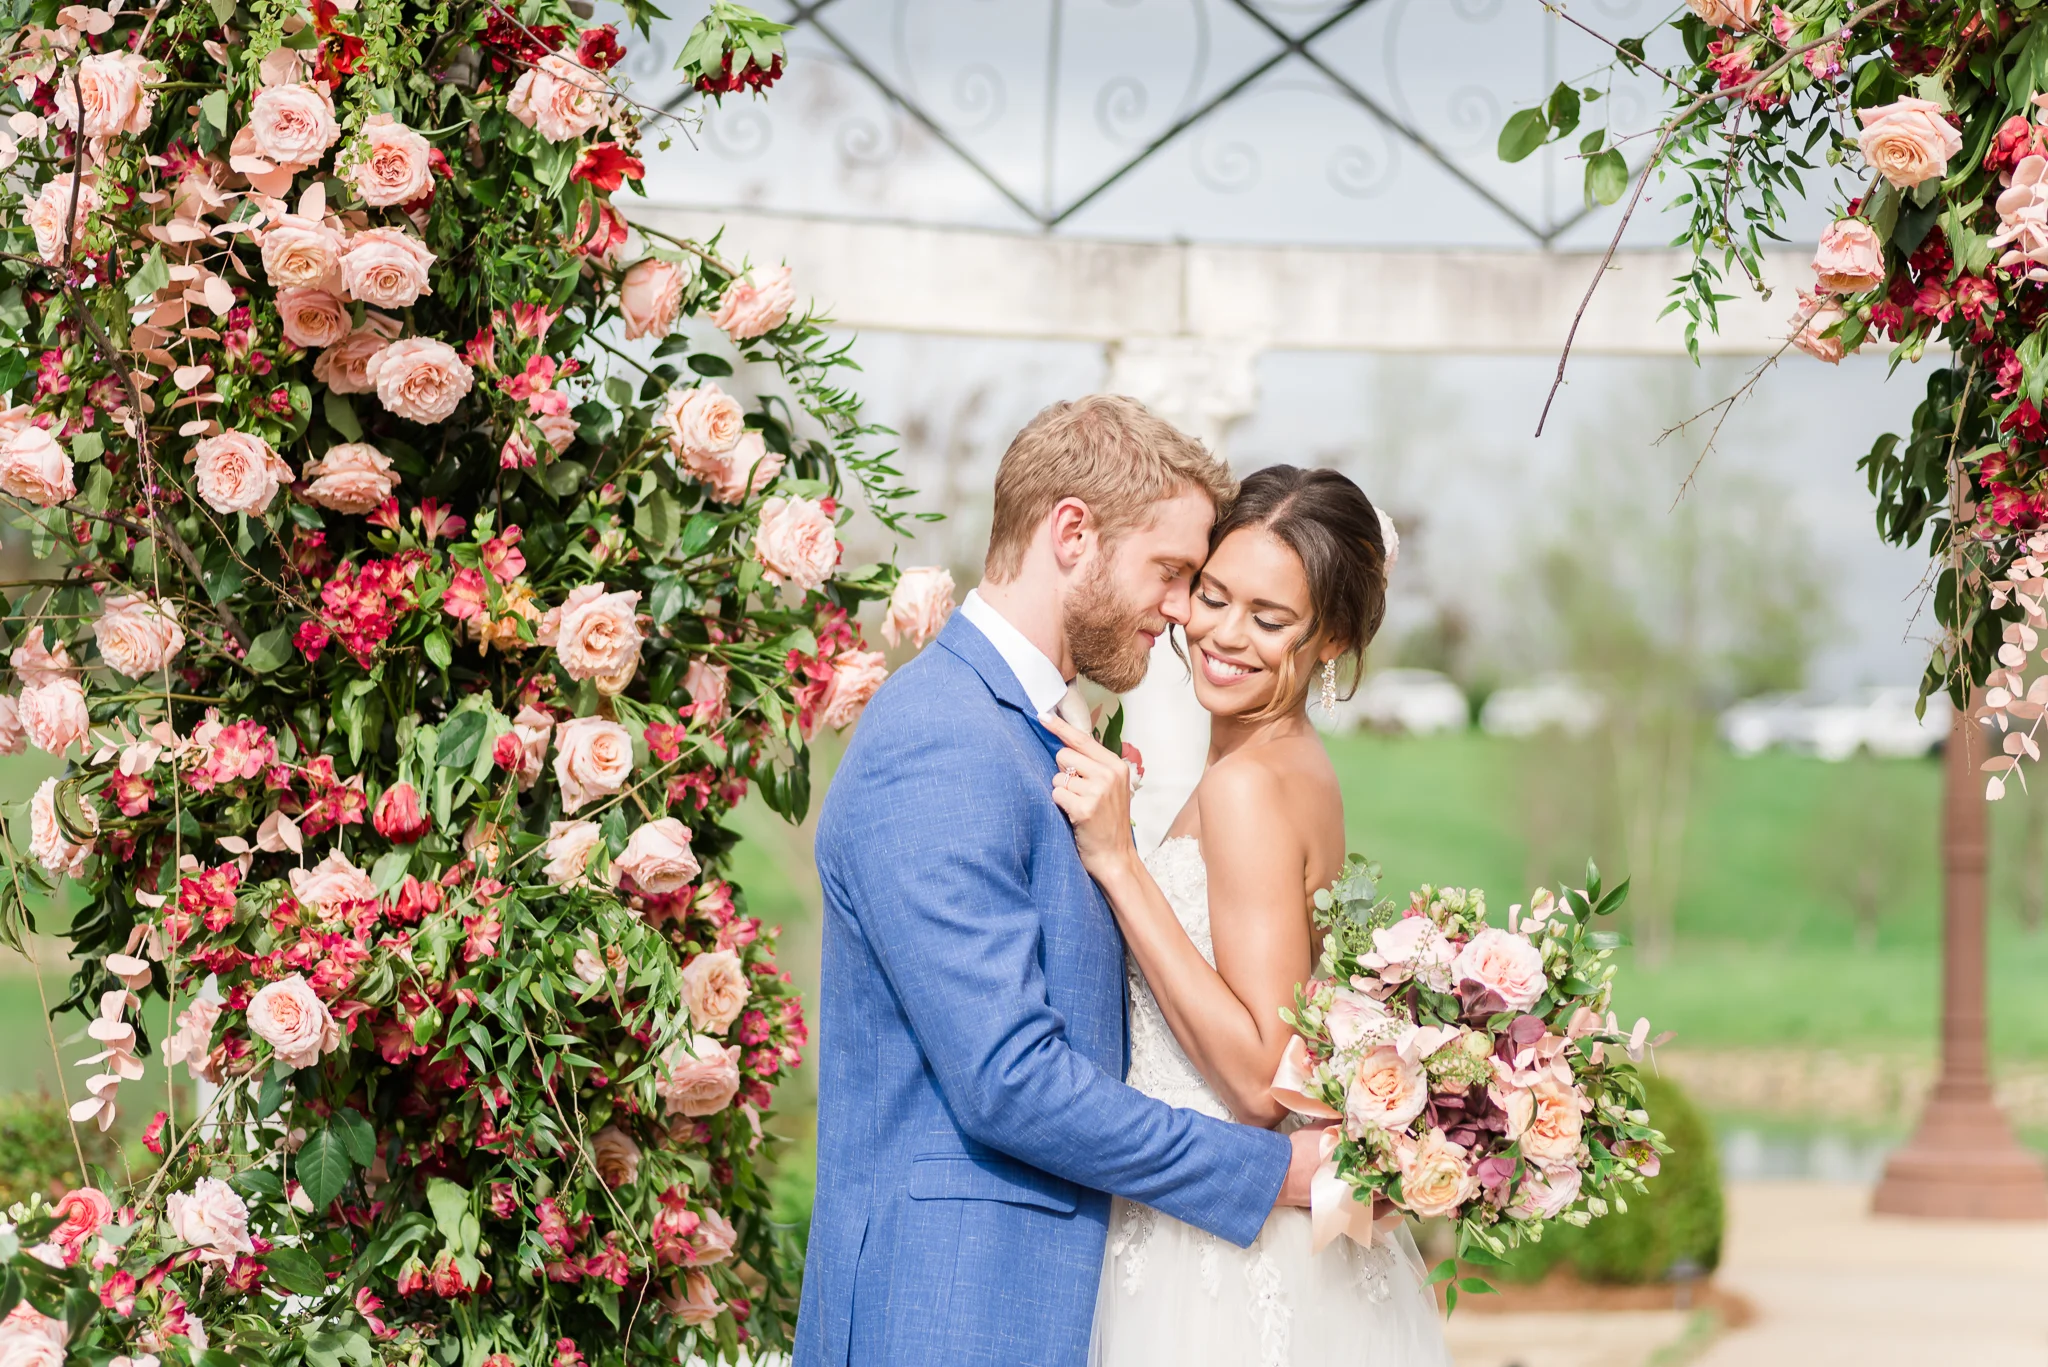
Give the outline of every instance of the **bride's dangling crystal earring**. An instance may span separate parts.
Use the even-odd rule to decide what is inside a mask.
[[[1320,703],[1327,719],[1334,719],[1336,706],[1337,668],[1335,660],[1325,662],[1322,672],[1320,691]]]

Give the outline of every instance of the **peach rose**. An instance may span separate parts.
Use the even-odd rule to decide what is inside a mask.
[[[317,1064],[321,1056],[338,1048],[341,1033],[329,1010],[302,976],[294,974],[261,988],[250,1001],[245,1017],[252,1032],[274,1048],[278,1058],[294,1070]]]
[[[59,640],[53,649],[45,647],[43,631],[30,631],[27,639],[9,654],[9,663],[25,687],[37,687],[61,678],[77,678],[78,672],[63,641]]]
[[[632,1184],[637,1180],[642,1151],[629,1134],[615,1125],[607,1125],[592,1138],[591,1145],[594,1165],[598,1174],[607,1187],[614,1188]]]
[[[344,288],[350,297],[375,308],[399,308],[411,305],[423,294],[432,294],[429,271],[437,258],[419,239],[395,228],[371,228],[355,234],[349,241],[339,264]]]
[[[338,850],[331,852],[311,869],[291,869],[288,875],[293,895],[301,904],[318,909],[326,917],[351,904],[378,900],[377,888],[371,878]]]
[[[398,417],[424,424],[440,423],[450,416],[474,385],[473,372],[454,349],[438,339],[415,337],[391,343],[369,359],[364,372],[383,406]]]
[[[785,265],[759,271],[759,284],[744,276],[728,285],[719,307],[711,316],[711,322],[736,341],[745,341],[773,330],[785,321],[794,303],[791,267]]]
[[[692,832],[675,818],[665,817],[642,825],[634,830],[617,862],[617,868],[646,893],[657,896],[673,894],[690,884],[700,874],[700,867],[691,850]]]
[[[707,1206],[703,1212],[697,1229],[691,1239],[691,1262],[700,1265],[714,1265],[725,1261],[731,1257],[737,1243],[737,1231],[730,1221],[717,1210]]]
[[[1401,1206],[1424,1219],[1451,1215],[1480,1188],[1469,1164],[1466,1148],[1448,1139],[1441,1129],[1432,1129],[1421,1141],[1405,1140],[1396,1146],[1402,1182]]]
[[[655,1085],[667,1116],[703,1117],[722,1111],[736,1096],[740,1082],[738,1068],[739,1046],[723,1046],[715,1039],[700,1034],[692,1036],[687,1046],[680,1042],[670,1047],[664,1058],[664,1070]]]
[[[132,679],[141,679],[158,671],[180,652],[186,640],[173,603],[152,600],[143,595],[119,595],[105,600],[102,614],[94,623],[94,634],[102,659],[115,671]]]
[[[1799,295],[1799,306],[1791,320],[1794,331],[1791,337],[1792,345],[1827,364],[1837,364],[1846,352],[1840,335],[1826,336],[1827,330],[1845,319],[1846,313],[1832,297],[1801,291]]]
[[[313,377],[338,394],[366,393],[375,389],[367,374],[370,362],[397,337],[400,329],[396,320],[370,311],[364,325],[353,330],[344,339],[320,353],[313,362]]]
[[[737,955],[732,950],[715,950],[698,954],[684,968],[682,974],[685,998],[693,1028],[712,1035],[723,1035],[744,1009],[750,990],[744,969]]]
[[[62,128],[80,127],[78,96],[83,95],[82,131],[88,138],[103,139],[122,134],[140,134],[147,130],[153,113],[154,95],[147,87],[144,60],[129,51],[88,54],[73,70],[79,87],[75,95],[72,80],[61,78],[55,81],[55,114],[51,122]]]
[[[636,664],[643,637],[633,618],[639,595],[637,591],[605,593],[602,583],[582,586],[572,591],[550,625],[545,615],[538,636],[554,648],[566,673],[578,680],[616,674]]]
[[[624,335],[629,340],[651,335],[666,336],[674,327],[679,313],[681,296],[687,273],[679,264],[659,258],[649,256],[637,262],[625,272],[620,285],[620,309],[625,326]]]
[[[1547,1078],[1532,1089],[1533,1113],[1519,1140],[1524,1157],[1552,1166],[1574,1164],[1581,1139],[1583,1114],[1580,1095],[1576,1089]]]
[[[280,486],[294,482],[291,468],[263,439],[231,429],[198,442],[193,449],[196,485],[200,498],[217,512],[260,514],[268,508]]]
[[[313,287],[337,291],[343,241],[341,234],[320,220],[289,213],[274,219],[262,230],[259,240],[262,260],[268,282],[276,288]]]
[[[71,230],[67,233],[67,212],[72,202],[72,173],[65,172],[54,176],[46,183],[31,206],[28,217],[42,261],[51,264],[61,263],[65,256],[68,237],[75,253],[82,249],[82,243],[90,218],[101,206],[100,195],[89,181],[78,187],[75,214],[70,220]]]
[[[64,1367],[67,1329],[64,1321],[41,1314],[25,1301],[18,1302],[0,1323],[0,1367]]]
[[[16,697],[12,695],[0,695],[0,754],[13,755],[23,753],[26,747],[26,736],[20,721]]]
[[[703,659],[691,660],[684,678],[684,688],[691,699],[695,717],[709,725],[715,725],[726,716],[729,668]]]
[[[95,850],[91,839],[82,844],[74,844],[69,840],[58,817],[55,804],[55,790],[59,780],[52,777],[45,779],[32,796],[30,807],[30,853],[45,870],[58,877],[75,879],[84,876],[85,861]],[[97,830],[99,820],[93,803],[80,803],[89,826]]]
[[[218,1083],[219,1079],[209,1060],[212,1043],[212,1031],[222,1011],[220,1003],[202,997],[195,999],[177,1018],[177,1029],[164,1046],[164,1064],[169,1069],[185,1063],[194,1079]]]
[[[1581,1185],[1581,1172],[1575,1167],[1569,1165],[1548,1171],[1536,1163],[1526,1164],[1522,1180],[1509,1207],[1509,1214],[1522,1218],[1553,1219],[1562,1214],[1578,1197]]]
[[[1414,979],[1437,991],[1449,991],[1451,984],[1451,965],[1455,952],[1440,928],[1426,916],[1407,916],[1393,925],[1373,931],[1373,951],[1361,957],[1361,963],[1376,971],[1382,983],[1397,984]]]
[[[1688,7],[1710,27],[1748,30],[1755,26],[1761,0],[1686,0]]]
[[[165,1205],[168,1222],[177,1237],[202,1252],[202,1261],[227,1263],[237,1256],[255,1252],[248,1233],[248,1207],[224,1180],[204,1176],[195,1183],[191,1192],[170,1194]]]
[[[1422,1111],[1430,1097],[1426,1075],[1420,1066],[1404,1058],[1398,1050],[1388,1045],[1367,1051],[1357,1063],[1347,1089],[1345,1108],[1347,1130],[1355,1136],[1368,1128],[1395,1131],[1404,1130]]]
[[[554,771],[562,792],[564,813],[571,813],[600,798],[620,791],[631,774],[633,759],[631,734],[622,726],[605,718],[579,717],[559,724],[555,737],[557,750]]]
[[[1505,1114],[1505,1133],[1509,1140],[1517,1139],[1526,1132],[1534,1116],[1535,1098],[1530,1087],[1496,1082],[1488,1086],[1489,1095]]]
[[[885,657],[879,652],[845,650],[832,659],[832,675],[818,709],[817,726],[841,730],[855,721],[867,703],[886,678],[888,673]]]
[[[545,756],[554,725],[554,716],[529,705],[523,706],[513,719],[513,732],[520,748],[517,770],[519,784],[522,790],[530,789],[543,771]]]
[[[279,291],[275,302],[281,321],[283,338],[289,344],[311,350],[334,345],[347,337],[351,329],[351,318],[347,307],[341,299],[326,290],[312,287],[291,287]]]
[[[684,449],[681,459],[685,468],[707,485],[712,498],[718,502],[737,503],[764,490],[779,474],[784,464],[783,454],[768,450],[760,432],[748,431],[727,451],[715,453],[696,449]]]
[[[62,755],[71,745],[85,740],[91,724],[82,684],[71,678],[58,678],[43,684],[23,688],[17,703],[18,716],[27,739],[37,748],[54,755]]]
[[[576,882],[584,877],[590,857],[602,837],[598,824],[590,821],[557,821],[552,823],[544,850],[547,860],[542,872],[550,884],[560,886]]]
[[[833,521],[818,503],[809,499],[771,497],[763,503],[760,523],[753,536],[753,552],[767,580],[779,586],[793,586],[806,592],[820,588],[838,564],[841,552]]]
[[[1525,936],[1490,926],[1474,935],[1459,952],[1451,966],[1452,981],[1459,985],[1470,983],[1497,996],[1504,1004],[1500,1009],[1523,1012],[1533,1005],[1549,987],[1542,954]]]
[[[1867,165],[1899,189],[1909,189],[1946,173],[1949,160],[1962,149],[1961,135],[1945,118],[1938,103],[1907,96],[1891,104],[1856,111],[1863,126],[1858,135],[1859,148]]]
[[[511,92],[506,111],[550,142],[561,142],[580,137],[606,120],[610,114],[605,79],[560,53],[548,53],[519,77]]]
[[[2048,280],[2048,158],[2033,153],[2022,158],[2004,178],[2006,187],[1995,200],[2001,224],[1989,241],[1992,248],[2006,248],[1997,261],[1998,269],[2015,273],[2035,281]],[[2013,121],[2025,124],[2019,115]]]
[[[588,985],[596,986],[607,978],[607,971],[601,960],[589,948],[578,948],[572,958],[572,970],[577,977]],[[594,825],[594,823],[554,823],[558,825]]]
[[[309,483],[302,493],[309,502],[345,514],[366,514],[377,510],[402,482],[388,459],[374,446],[357,441],[331,446],[322,459],[307,466],[302,474]]]
[[[1871,227],[1859,219],[1845,218],[1832,224],[1821,236],[1813,265],[1820,290],[1836,294],[1860,294],[1885,282],[1885,269],[1882,244]]]
[[[387,114],[372,115],[364,125],[346,160],[346,176],[371,207],[401,206],[426,194],[431,187],[431,150],[425,138]]]
[[[572,415],[564,413],[543,413],[533,419],[554,455],[561,455],[575,439],[578,433],[579,424]]]
[[[1381,1002],[1363,993],[1334,988],[1329,991],[1323,1007],[1325,1024],[1337,1052],[1346,1053],[1368,1043],[1391,1043],[1398,1039],[1401,1028]]]
[[[881,628],[881,633],[890,646],[896,646],[907,636],[919,649],[937,634],[953,611],[954,580],[946,569],[938,567],[917,567],[903,571],[893,592]]]
[[[317,163],[340,135],[331,98],[322,85],[293,83],[267,86],[258,90],[253,98],[246,130],[250,142],[247,150],[281,170],[300,171]]]
[[[45,508],[67,501],[76,495],[73,463],[62,445],[47,429],[27,424],[0,440],[0,490]]]
[[[662,417],[669,430],[670,444],[679,457],[687,458],[690,453],[708,457],[730,451],[738,444],[744,431],[744,412],[736,400],[725,394],[714,382],[706,381],[694,388],[671,391]]]
[[[704,1272],[690,1271],[684,1274],[680,1289],[662,1293],[659,1298],[664,1311],[684,1324],[698,1326],[712,1324],[726,1308],[718,1296],[709,1278]],[[57,1358],[61,1363],[61,1350]]]

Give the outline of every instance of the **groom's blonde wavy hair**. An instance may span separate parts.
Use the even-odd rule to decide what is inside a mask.
[[[1114,395],[1094,395],[1045,407],[1016,435],[1002,459],[996,479],[992,525],[984,572],[991,582],[1004,583],[1021,572],[1026,550],[1039,525],[1061,500],[1074,497],[1087,505],[1105,545],[1147,520],[1155,504],[1187,489],[1202,492],[1215,504],[1219,518],[1228,511],[1237,488],[1225,465],[1198,441],[1157,416],[1135,399]]]

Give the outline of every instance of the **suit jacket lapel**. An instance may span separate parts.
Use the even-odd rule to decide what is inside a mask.
[[[962,613],[956,611],[951,616],[936,642],[968,664],[984,682],[999,703],[1022,714],[1049,755],[1056,755],[1063,743],[1038,720],[1038,712],[1032,705],[1020,680],[986,636]]]

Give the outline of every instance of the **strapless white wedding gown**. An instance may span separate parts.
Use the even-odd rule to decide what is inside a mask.
[[[1309,1213],[1292,1208],[1275,1210],[1251,1248],[1243,1249],[1155,1210],[1117,1198],[1113,1203],[1091,1354],[1092,1367],[1251,1367],[1449,1367],[1436,1301],[1424,1288],[1421,1258],[1405,1228],[1368,1249],[1341,1237],[1320,1254],[1312,1253]],[[1183,1053],[1135,963],[1129,963],[1131,1086],[1170,1104],[1229,1120],[1231,1114]],[[1214,963],[1205,866],[1197,840],[1180,836],[1164,841],[1145,862],[1203,957]]]

